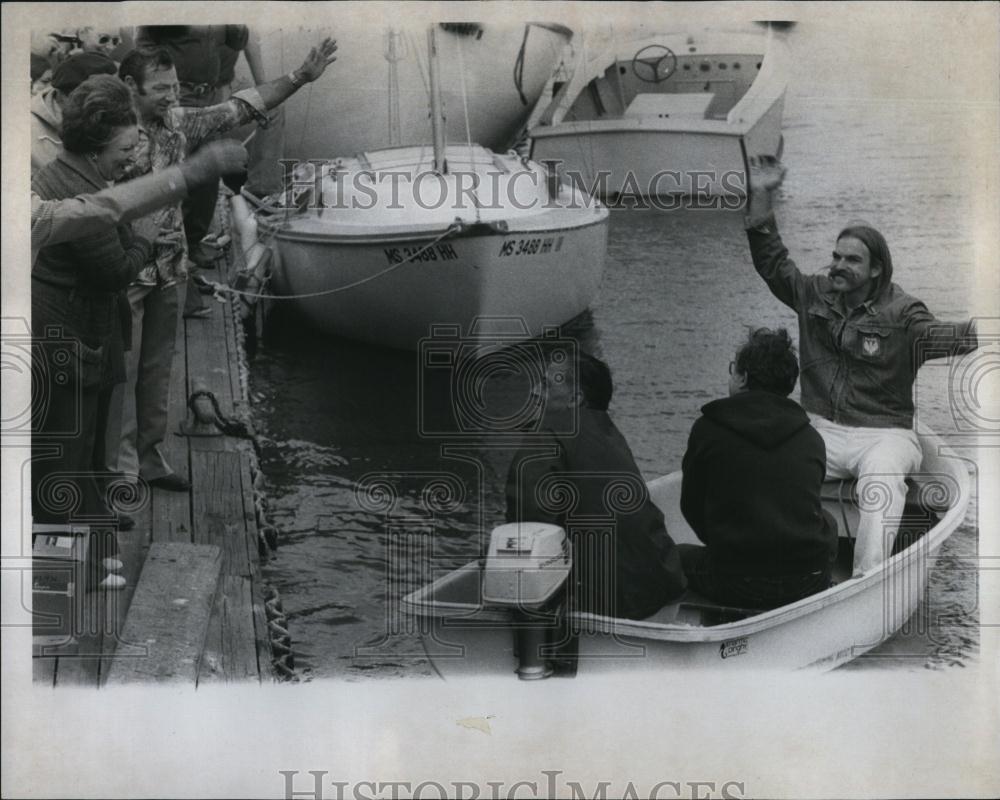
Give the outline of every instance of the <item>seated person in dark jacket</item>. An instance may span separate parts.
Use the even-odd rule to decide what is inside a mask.
[[[538,432],[531,434],[512,461],[507,482],[507,522],[532,521],[551,523],[564,527],[572,544],[573,564],[569,578],[570,600],[575,608],[609,616],[642,619],[683,594],[686,584],[676,547],[667,532],[661,511],[653,504],[626,440],[610,419],[607,410],[614,389],[607,364],[582,354],[578,360],[570,358],[551,362],[546,371],[543,415]]]
[[[804,409],[788,397],[795,385],[799,370],[793,347],[786,329],[753,331],[730,365],[729,397],[706,404],[692,429],[683,462],[681,512],[704,545],[680,545],[679,550],[691,588],[718,603],[768,610],[829,588],[832,563],[837,553],[837,525],[821,508],[820,495],[825,473],[825,448],[821,436],[811,427]]]

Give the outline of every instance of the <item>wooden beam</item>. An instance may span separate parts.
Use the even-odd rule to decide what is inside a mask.
[[[123,641],[143,644],[147,651],[142,656],[116,654],[108,671],[106,684],[117,685],[151,680],[196,682],[214,600],[218,588],[221,565],[221,550],[216,546],[179,543],[156,542],[151,547],[122,630]]]
[[[98,687],[100,661],[103,650],[103,637],[105,626],[106,613],[105,604],[107,599],[103,590],[91,589],[84,592],[79,608],[74,608],[74,632],[77,642],[77,651],[71,655],[60,656],[55,678],[56,686],[89,686],[94,688]]]
[[[220,452],[194,450],[192,454],[192,472],[196,488],[194,495],[194,542],[219,546],[223,553],[223,574],[251,576],[250,555],[248,550],[241,479],[241,453],[224,451]]]
[[[33,683],[40,686],[54,686],[56,672],[57,658],[53,657],[37,657],[32,659]]]
[[[222,575],[198,677],[198,682],[259,680],[258,660],[255,643],[253,612],[251,598],[251,582],[248,578],[232,575]]]
[[[166,460],[179,476],[190,479],[188,439],[177,435],[180,423],[185,419],[187,408],[187,366],[189,358],[186,344],[185,325],[179,323],[170,384],[170,400],[168,413],[167,432],[163,448]],[[154,488],[152,492],[152,508],[153,542],[192,542],[191,511],[191,498],[189,492],[171,492]],[[183,294],[186,289],[182,285],[179,291]]]
[[[261,681],[277,682],[277,676],[271,662],[272,654],[268,629],[266,613],[259,580],[255,580],[252,589],[252,605],[258,664]]]

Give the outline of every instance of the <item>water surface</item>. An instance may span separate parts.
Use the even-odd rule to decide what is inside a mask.
[[[474,438],[460,451],[443,458],[438,441],[420,437],[421,391],[433,406],[435,388],[418,382],[418,354],[383,350],[316,335],[285,313],[272,324],[251,368],[256,418],[264,435],[263,464],[272,515],[281,532],[281,549],[263,573],[282,593],[303,676],[390,677],[432,674],[414,635],[396,634],[398,598],[422,581],[412,554],[393,550],[400,538],[388,532],[386,495],[373,490],[358,498],[357,485],[373,473],[391,473],[393,524],[433,533],[435,565],[459,564],[479,555],[481,530],[502,521],[504,477],[511,450],[490,448]],[[612,212],[606,273],[590,314],[564,333],[611,364],[617,389],[610,411],[631,445],[646,479],[678,469],[690,427],[703,404],[726,393],[728,363],[748,326],[783,325],[795,332],[795,315],[773,298],[752,268],[739,212],[628,210]],[[990,107],[895,101],[822,100],[792,95],[786,107],[784,163],[790,168],[777,215],[786,244],[804,272],[823,268],[839,228],[860,218],[881,229],[892,247],[896,281],[945,319],[970,315],[974,255],[969,186],[976,184],[978,165],[964,156],[967,143],[994,123]],[[923,605],[906,630],[849,668],[946,668],[965,665],[978,656],[975,499],[963,524],[943,547]],[[937,361],[923,368],[918,384],[918,424],[949,432],[955,430],[952,364]],[[500,383],[496,404],[519,387]]]

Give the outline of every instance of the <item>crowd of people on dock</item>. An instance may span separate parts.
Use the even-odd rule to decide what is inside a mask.
[[[248,178],[249,152],[238,140],[219,137],[244,125],[269,123],[281,103],[303,86],[319,78],[336,57],[336,41],[323,38],[291,73],[266,81],[252,35],[244,25],[219,26],[152,26],[130,31],[99,31],[89,28],[37,36],[32,49],[32,356],[33,362],[32,513],[35,523],[92,522],[104,590],[125,587],[115,533],[135,526],[132,519],[110,507],[106,490],[111,483],[139,483],[165,491],[188,491],[191,487],[164,455],[172,366],[181,316],[194,320],[208,315],[191,275],[215,259],[206,241],[222,176],[230,176],[236,189]],[[256,86],[231,93],[235,62],[243,52]]]
[[[78,29],[39,35],[32,47],[32,296],[33,374],[32,511],[36,523],[98,520],[103,589],[124,587],[114,533],[135,523],[106,502],[110,481],[140,482],[165,492],[191,489],[164,454],[172,365],[180,320],[206,316],[194,271],[213,262],[210,231],[221,177],[245,182],[251,156],[238,139],[222,136],[248,125],[274,123],[282,102],[335,61],[336,42],[324,38],[290,74],[267,80],[253,35],[244,25],[158,26],[127,30]],[[978,346],[973,323],[940,324],[924,305],[893,283],[893,261],[883,235],[863,224],[839,232],[827,271],[805,275],[794,265],[778,233],[771,199],[784,178],[784,168],[771,158],[751,163],[746,225],[752,263],[773,295],[798,314],[800,365],[788,331],[753,330],[730,364],[729,396],[703,406],[684,455],[681,511],[704,546],[674,545],[661,513],[649,499],[616,514],[611,551],[572,533],[575,560],[573,585],[580,608],[639,619],[681,596],[689,587],[723,604],[764,610],[829,588],[838,547],[837,523],[822,509],[821,488],[825,478],[858,478],[858,496],[884,492],[890,499],[884,509],[861,505],[852,574],[868,575],[888,558],[905,501],[907,475],[919,469],[923,453],[913,427],[913,385],[922,359],[968,352]],[[549,474],[569,475],[577,483],[583,511],[607,499],[607,483],[623,473],[641,478],[630,448],[608,414],[614,386],[608,365],[587,355],[547,367],[544,389],[548,456],[521,453],[513,460],[507,486],[507,520],[552,522],[572,530],[566,515],[540,505],[535,489]],[[255,86],[232,91],[239,54],[245,58]],[[570,411],[579,418],[571,433],[558,420]],[[63,503],[65,480],[72,484],[76,503]],[[802,404],[789,398],[799,380]]]

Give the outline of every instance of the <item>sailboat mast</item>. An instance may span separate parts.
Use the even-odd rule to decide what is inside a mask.
[[[398,63],[402,57],[402,38],[400,33],[392,28],[388,28],[386,36],[384,55],[388,63],[388,115],[389,145],[393,147],[401,144],[401,132],[398,73]]]
[[[431,113],[434,159],[434,170],[440,174],[444,174],[448,171],[445,156],[444,127],[443,108],[441,98],[439,68],[437,57],[435,27],[433,24],[428,31],[428,50],[431,103]]]

